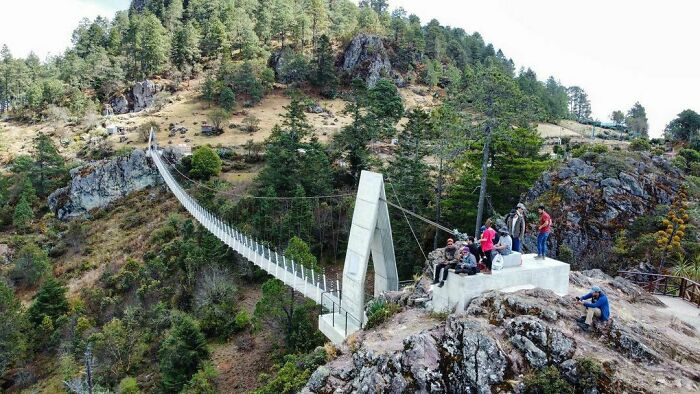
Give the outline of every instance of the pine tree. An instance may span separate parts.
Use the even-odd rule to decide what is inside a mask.
[[[34,216],[31,206],[28,201],[26,196],[23,194],[20,198],[15,208],[13,216],[13,224],[16,228],[24,230],[28,228],[32,221]]]
[[[211,74],[207,74],[206,78],[202,85],[202,98],[207,101],[209,108],[212,103],[218,95],[217,82],[212,76]],[[234,99],[235,102],[235,96]]]
[[[39,196],[46,196],[49,192],[54,190],[57,185],[62,179],[66,172],[65,167],[65,162],[50,137],[43,133],[39,133],[34,140],[34,151],[33,155],[34,163],[34,168],[31,175]]]
[[[214,56],[221,52],[224,48],[228,46],[226,31],[226,27],[225,26],[218,17],[214,17],[204,24],[204,29],[202,34],[202,38],[200,42],[202,55],[208,57]]]
[[[198,31],[190,21],[188,23],[178,26],[175,31],[173,37],[172,54],[171,54],[173,64],[181,71],[185,70],[186,67],[192,67],[200,58],[199,40],[200,40]]]
[[[265,44],[269,44],[272,34],[272,23],[273,17],[272,13],[273,5],[273,0],[259,0],[255,13],[255,21],[256,19],[255,31],[260,40]]]
[[[426,142],[433,137],[433,128],[430,121],[430,115],[421,109],[414,109],[407,114],[408,122],[398,136],[398,146],[396,153],[387,170],[390,183],[387,188],[387,197],[392,200],[399,198],[403,207],[419,214],[427,214],[427,208],[431,200],[433,186],[430,181],[430,167],[425,160],[429,153]],[[392,224],[397,262],[400,277],[406,277],[420,271],[424,265],[415,263],[423,261],[420,250],[405,219],[402,214],[392,211]],[[420,237],[425,231],[425,226],[413,220],[412,226],[416,235]]]
[[[380,138],[385,138],[392,137],[395,133],[395,125],[403,116],[404,108],[402,99],[394,83],[386,79],[380,79],[377,83],[368,93],[368,109],[374,120],[379,126],[378,134]]]
[[[317,87],[321,88],[321,95],[327,98],[333,98],[337,95],[338,79],[335,73],[334,55],[330,41],[327,35],[324,34],[319,38],[316,50],[316,68],[312,82]]]
[[[62,315],[68,312],[69,308],[68,302],[66,296],[66,288],[59,283],[55,278],[51,277],[44,282],[39,290],[32,304],[28,310],[28,317],[30,322],[37,326],[41,325],[45,318],[47,317],[55,324],[56,319]]]
[[[209,353],[204,335],[195,321],[186,314],[177,314],[174,318],[172,326],[168,335],[162,343],[158,355],[160,361],[161,381],[163,388],[166,392],[178,392],[191,378],[209,357]]]
[[[219,97],[219,105],[225,110],[229,112],[233,110],[236,104],[236,99],[234,91],[228,86],[224,86],[221,90]]]
[[[13,290],[0,280],[0,313],[3,317],[0,320],[0,376],[4,376],[7,371],[17,362],[21,360],[27,349],[27,337],[26,333],[28,328],[27,320],[20,302],[15,296]]]

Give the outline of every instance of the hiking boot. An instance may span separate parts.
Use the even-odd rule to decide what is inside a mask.
[[[577,322],[580,323],[585,323],[586,319],[586,317],[584,316],[581,317],[576,319]]]
[[[445,282],[444,281],[440,281],[438,285],[439,288],[440,286],[440,288],[444,286]]]
[[[588,332],[591,330],[591,326],[585,323],[585,322],[583,323],[578,323],[579,329],[580,327],[583,331]]]

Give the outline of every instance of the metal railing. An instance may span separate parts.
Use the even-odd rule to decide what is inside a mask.
[[[618,275],[636,284],[652,294],[656,294],[680,298],[700,308],[700,284],[688,278],[676,276],[630,271],[618,271]]]
[[[362,323],[359,319],[355,317],[342,306],[342,298],[340,294],[336,297],[334,295],[331,299],[332,292],[327,293],[322,293],[321,298],[321,309],[331,313],[331,324],[334,328],[336,325],[336,314],[340,315],[342,324],[343,323],[342,327],[344,328],[344,335],[347,339],[348,333],[348,320],[354,323],[358,328],[362,328]],[[324,298],[325,296],[330,303],[330,307],[328,303],[324,304]]]

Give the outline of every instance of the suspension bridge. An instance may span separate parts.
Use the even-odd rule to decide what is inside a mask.
[[[159,148],[151,130],[147,151],[168,188],[193,218],[225,244],[258,267],[318,304],[326,312],[319,317],[319,329],[332,341],[338,343],[362,327],[365,319],[365,281],[370,255],[374,263],[375,294],[390,290],[397,290],[399,285],[387,205],[382,174],[363,172],[357,194],[343,272],[342,286],[339,280],[327,278],[325,273],[304,266],[270,248],[263,242],[247,235],[221,219],[198,203],[178,182],[169,169],[169,165],[163,157],[163,150]]]

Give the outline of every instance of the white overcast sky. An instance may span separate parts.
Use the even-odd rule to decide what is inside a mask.
[[[681,0],[651,1],[625,0],[590,0],[583,2],[552,0],[532,0],[528,1],[506,0],[459,1],[451,0],[390,0],[390,8],[402,7],[420,17],[424,24],[434,17],[444,25],[464,28],[468,32],[479,31],[485,39],[500,48],[520,66],[530,66],[541,80],[552,74],[566,86],[579,85],[587,91],[591,100],[594,117],[605,120],[613,109],[627,110],[638,100],[646,107],[653,137],[660,135],[665,124],[681,111],[688,108],[700,112],[700,53],[697,49],[700,27],[696,17],[700,14],[700,2]],[[31,49],[41,57],[62,52],[70,43],[70,34],[81,18],[99,15],[111,17],[116,10],[126,8],[130,0],[0,0],[4,3],[0,15],[0,44],[6,42],[15,55],[25,56]]]

